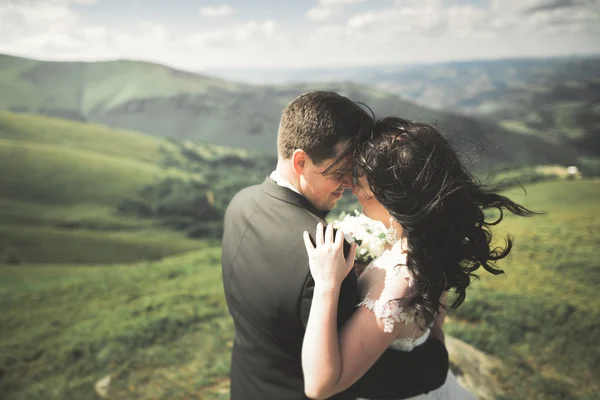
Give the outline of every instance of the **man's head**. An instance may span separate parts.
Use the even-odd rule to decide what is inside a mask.
[[[365,110],[347,98],[335,93],[318,91],[299,96],[284,109],[280,122],[277,144],[278,150],[278,169],[282,168],[288,180],[317,208],[323,210],[333,209],[345,189],[351,187],[351,155],[360,133],[370,130],[373,125],[373,119]]]

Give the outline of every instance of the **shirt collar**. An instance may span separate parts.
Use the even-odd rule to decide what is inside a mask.
[[[288,181],[282,177],[280,173],[276,170],[275,170],[270,174],[270,178],[274,181],[279,185],[287,188],[299,194],[301,193]]]

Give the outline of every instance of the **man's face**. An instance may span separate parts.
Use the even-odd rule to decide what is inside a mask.
[[[322,174],[333,164],[337,157],[324,160],[321,164],[313,164],[311,159],[307,159],[300,184],[302,193],[318,210],[329,210],[333,209],[342,196],[344,190],[352,187],[352,183],[351,162],[350,158],[341,161],[325,175]],[[342,149],[342,144],[336,145],[337,155]]]

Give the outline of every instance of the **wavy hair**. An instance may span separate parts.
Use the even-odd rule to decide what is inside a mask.
[[[388,117],[377,121],[369,139],[359,146],[355,159],[358,175],[365,175],[373,195],[402,227],[408,247],[407,265],[416,282],[414,297],[412,303],[427,324],[431,323],[440,307],[440,297],[444,290],[454,290],[458,296],[450,307],[455,308],[462,304],[466,295],[466,289],[480,267],[495,275],[503,273],[495,264],[499,260],[507,256],[513,247],[513,238],[508,233],[503,247],[494,247],[490,227],[501,223],[505,210],[520,216],[530,216],[538,214],[497,193],[493,189],[480,184],[461,163],[457,153],[435,126],[394,117]],[[485,210],[496,209],[499,213],[498,219],[486,220]]]

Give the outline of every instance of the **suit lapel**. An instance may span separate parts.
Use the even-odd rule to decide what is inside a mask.
[[[324,220],[330,211],[322,211],[317,209],[304,197],[290,189],[280,186],[268,176],[260,187],[267,193],[267,194],[279,200],[301,207],[319,218]],[[351,317],[355,310],[356,305],[360,302],[358,293],[357,282],[357,277],[354,269],[348,275],[341,286],[338,309],[338,325],[340,327]],[[346,241],[344,244],[344,254],[347,256],[350,246]]]
[[[290,189],[279,185],[268,176],[260,187],[269,195],[282,201],[300,206],[321,219],[325,219],[329,212],[316,209],[306,198]]]

